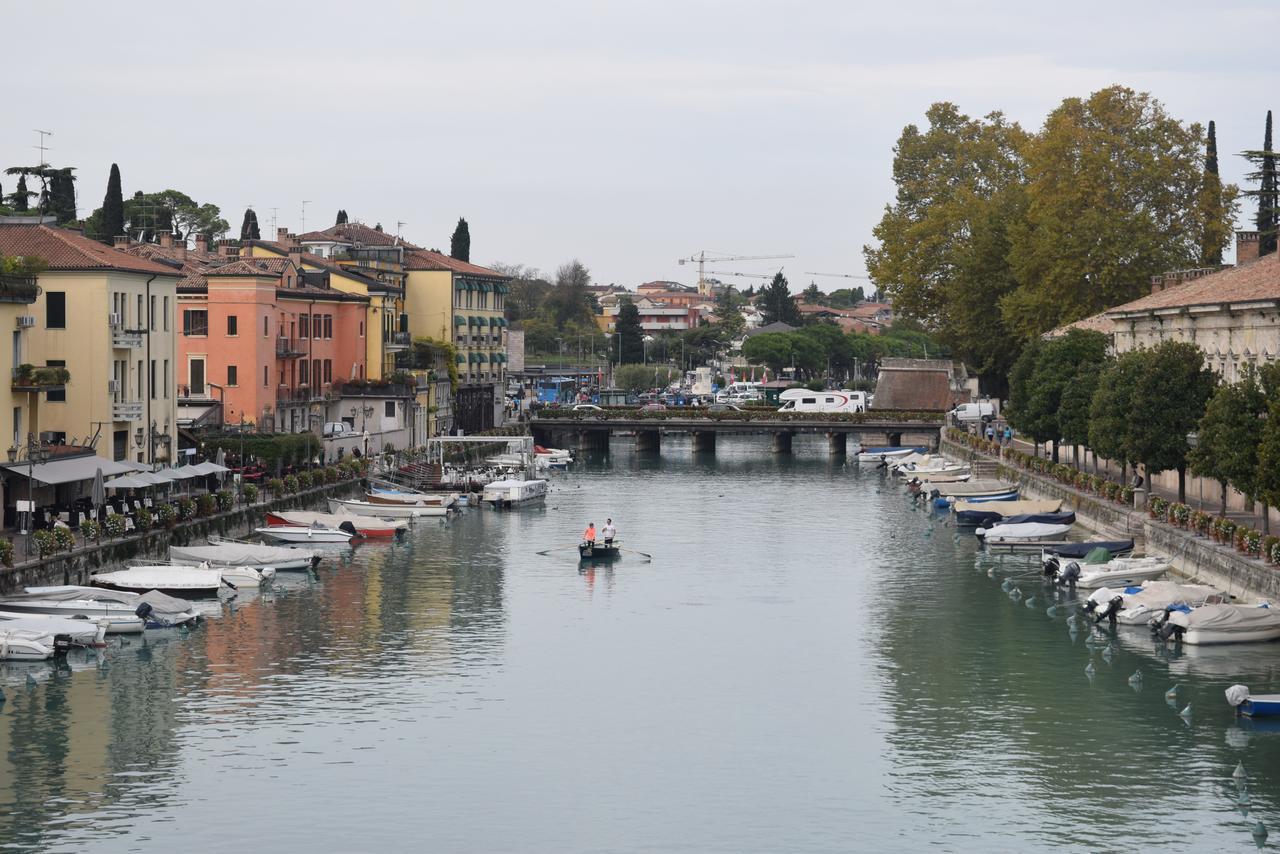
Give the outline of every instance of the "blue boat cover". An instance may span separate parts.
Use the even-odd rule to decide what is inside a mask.
[[[1074,558],[1084,558],[1093,548],[1102,548],[1114,555],[1132,551],[1134,547],[1134,541],[1132,539],[1125,541],[1098,541],[1066,544],[1055,547],[1051,552],[1059,557]]]
[[[1140,586],[1133,586],[1124,588],[1122,592],[1127,595],[1133,595],[1142,592],[1143,588]]]
[[[1003,524],[1037,523],[1048,524],[1074,524],[1076,517],[1073,511],[1063,512],[1012,515],[1003,519]]]

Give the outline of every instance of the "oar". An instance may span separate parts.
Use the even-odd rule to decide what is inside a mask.
[[[651,561],[652,559],[652,555],[636,550],[630,549],[626,549],[619,547],[619,551],[633,553],[641,556]]]
[[[572,549],[578,549],[577,544],[572,546],[558,547],[536,552],[537,555],[546,556],[553,552]]]

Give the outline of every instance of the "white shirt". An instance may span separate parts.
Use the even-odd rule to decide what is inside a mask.
[[[613,539],[616,535],[616,530],[614,526],[608,524],[602,528],[601,534],[606,539]]]

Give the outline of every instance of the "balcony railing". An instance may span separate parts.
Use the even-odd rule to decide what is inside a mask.
[[[416,380],[414,384],[373,381],[350,381],[339,385],[335,383],[335,390],[341,398],[361,397],[414,397],[416,390]]]
[[[39,296],[40,290],[35,277],[13,276],[0,275],[0,302],[9,303],[34,304]]]
[[[305,341],[301,339],[292,339],[284,336],[276,338],[276,355],[280,358],[295,358],[307,355],[308,351],[307,346]]]
[[[112,338],[113,348],[120,349],[126,349],[141,348],[143,341],[143,334],[139,331],[120,328],[114,328],[112,331]]]
[[[412,345],[411,333],[405,331],[388,333],[384,334],[384,347],[389,351],[406,349]]]
[[[117,398],[112,400],[112,416],[114,421],[134,421],[141,420],[143,416],[143,403],[139,400],[128,400]]]
[[[300,384],[296,387],[278,386],[276,396],[278,405],[300,404],[326,401],[336,399],[337,395],[334,384],[328,383],[313,387],[306,384]]]
[[[27,392],[44,393],[63,390],[70,377],[69,371],[64,367],[47,367],[33,368],[30,364],[12,368],[11,390],[17,392]]]

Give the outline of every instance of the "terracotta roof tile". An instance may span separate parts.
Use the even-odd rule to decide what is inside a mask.
[[[286,258],[256,258],[232,259],[227,263],[208,267],[206,276],[256,276],[276,278],[282,275],[291,264],[290,259]]]
[[[298,236],[299,242],[319,242],[326,241],[358,243],[370,246],[392,246],[399,245],[411,250],[420,248],[397,236],[385,233],[362,223],[346,223],[318,231],[309,232]]]
[[[452,258],[443,254],[426,250],[416,250],[408,253],[405,262],[406,270],[450,271],[464,275],[486,277],[507,280],[509,277],[497,271]]]
[[[1128,303],[1108,309],[1105,314],[1114,319],[1119,315],[1193,306],[1273,300],[1280,300],[1280,254],[1273,253],[1255,261],[1176,284]]]
[[[21,256],[43,259],[50,270],[116,270],[178,277],[178,269],[121,251],[86,237],[79,232],[46,225],[0,224],[0,255]]]

